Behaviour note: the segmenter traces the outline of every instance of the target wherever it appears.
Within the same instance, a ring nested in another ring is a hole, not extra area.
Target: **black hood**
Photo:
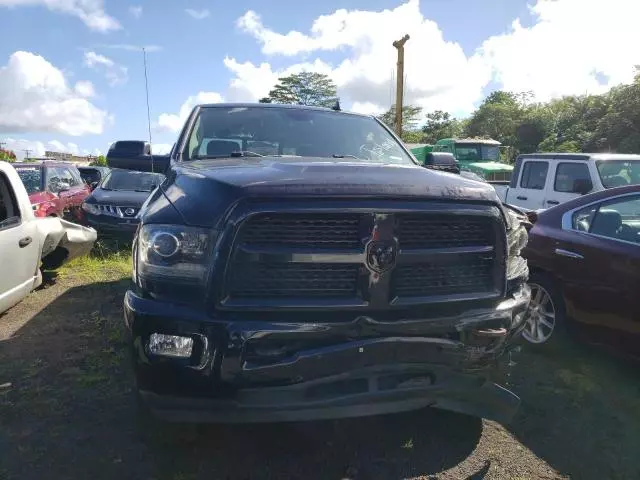
[[[499,199],[491,185],[466,179],[458,175],[434,171],[418,166],[400,166],[321,158],[293,158],[264,157],[234,159],[202,160],[185,163],[174,167],[162,187],[166,196],[177,209],[187,223],[192,225],[211,226],[225,212],[229,205],[244,197],[315,197],[402,198],[481,201],[499,204]]]
[[[151,192],[140,192],[124,190],[105,190],[97,187],[86,200],[88,203],[92,203],[117,206],[136,207],[140,208],[146,199],[147,199]]]

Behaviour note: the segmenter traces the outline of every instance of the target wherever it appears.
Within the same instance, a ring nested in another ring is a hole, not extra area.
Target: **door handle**
[[[529,198],[522,196],[517,196],[516,198],[519,200],[526,200]]]
[[[560,202],[559,201],[551,200],[547,200],[547,203],[551,205],[558,205]]]
[[[20,248],[23,248],[27,246],[32,243],[32,238],[30,237],[25,237],[21,239],[20,239],[18,243]]]
[[[581,254],[573,252],[568,250],[558,248],[554,250],[557,255],[558,255],[570,258],[579,259],[584,259],[584,258]]]

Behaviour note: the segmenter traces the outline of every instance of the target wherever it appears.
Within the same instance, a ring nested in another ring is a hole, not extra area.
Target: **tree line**
[[[519,153],[529,153],[541,151],[566,152],[601,152],[640,153],[640,70],[636,68],[637,75],[631,84],[616,86],[604,94],[567,96],[546,102],[535,102],[531,92],[494,91],[467,118],[459,119],[444,111],[439,110],[427,112],[417,105],[405,105],[402,112],[403,124],[402,139],[408,143],[434,143],[439,139],[453,137],[481,137],[494,139],[509,147],[512,159]],[[305,72],[281,78],[268,95],[259,101],[265,103],[282,103],[331,107],[338,101],[336,85],[325,75],[313,72]],[[395,106],[377,117],[393,129],[395,121]]]
[[[438,139],[454,137],[481,137],[494,139],[509,147],[510,157],[514,158],[519,153],[530,153],[539,151],[568,152],[601,152],[640,153],[640,70],[637,66],[635,79],[631,84],[617,86],[602,95],[581,95],[567,96],[547,102],[535,102],[531,92],[494,91],[465,119],[454,118],[449,112],[439,110],[427,112],[417,105],[405,105],[402,110],[403,126],[402,139],[408,143],[435,143]],[[336,86],[328,76],[317,72],[302,72],[280,78],[268,95],[258,102],[318,106],[330,108],[340,104]],[[395,106],[377,117],[394,130]],[[0,160],[15,161],[15,153],[9,150],[0,150]],[[99,157],[94,163],[98,165],[105,164],[104,158]]]

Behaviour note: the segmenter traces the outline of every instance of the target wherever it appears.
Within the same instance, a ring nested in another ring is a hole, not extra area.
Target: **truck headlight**
[[[508,224],[507,237],[507,246],[508,250],[507,257],[507,280],[510,281],[518,279],[527,279],[529,272],[527,262],[521,255],[522,251],[526,246],[528,241],[528,233],[523,222],[527,220],[522,218],[515,212],[507,208],[505,210]]]
[[[215,232],[205,229],[174,225],[159,225],[152,224],[141,226],[138,236],[138,249],[136,257],[136,272],[139,278],[143,280],[201,285],[205,283],[211,261],[211,253],[213,244],[215,240]]]

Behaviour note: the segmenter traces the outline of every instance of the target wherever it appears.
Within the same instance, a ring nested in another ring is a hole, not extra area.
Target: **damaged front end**
[[[530,296],[527,265],[519,253],[527,241],[522,217],[504,212],[494,205],[435,202],[375,205],[327,204],[316,201],[310,206],[301,203],[293,214],[291,204],[252,204],[236,208],[224,229],[217,233],[208,277],[183,285],[165,267],[167,260],[155,258],[148,239],[161,238],[175,246],[161,253],[173,253],[186,271],[178,240],[189,237],[188,254],[194,258],[188,272],[200,271],[212,234],[206,230],[153,224],[142,227],[134,251],[134,287],[125,296],[125,318],[131,333],[138,388],[147,405],[161,418],[178,421],[245,422],[290,421],[351,417],[404,411],[431,406],[507,422],[518,409],[519,398],[495,383],[496,368],[519,338]]]
[[[97,238],[97,232],[92,228],[86,227],[54,217],[46,217],[48,218],[37,219],[36,223],[39,233],[43,239],[41,256],[43,268],[49,270],[56,269],[74,258],[89,254]]]
[[[130,291],[125,300],[126,321],[132,331],[138,386],[144,399],[159,417],[175,421],[245,422],[290,421],[360,416],[403,411],[432,406],[505,422],[517,412],[520,398],[493,382],[497,364],[513,346],[522,328],[530,294],[529,287],[523,285],[508,298],[491,307],[479,308],[437,318],[410,318],[385,321],[368,316],[356,316],[351,321],[312,322],[239,320],[213,323],[196,310],[178,306],[160,306],[154,301],[142,298]],[[159,334],[164,336],[165,346],[179,338],[189,339],[190,348],[182,358],[157,349],[151,339]]]

